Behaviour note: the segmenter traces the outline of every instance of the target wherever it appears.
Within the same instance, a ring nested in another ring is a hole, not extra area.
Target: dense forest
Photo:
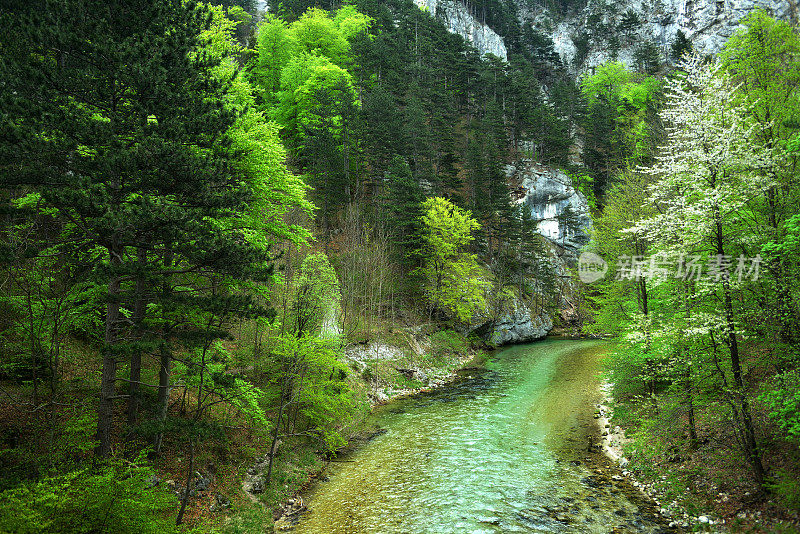
[[[682,62],[675,74],[664,79],[659,114],[647,131],[660,133],[658,149],[618,161],[613,184],[607,187],[595,222],[594,249],[612,260],[615,281],[604,283],[592,296],[597,312],[592,330],[617,334],[619,346],[609,366],[616,397],[628,399],[621,419],[637,427],[634,447],[644,469],[653,459],[668,457],[684,471],[674,475],[668,491],[674,498],[686,486],[726,499],[728,495],[768,495],[771,514],[781,507],[797,510],[797,441],[798,431],[796,267],[798,96],[796,89],[800,44],[795,28],[755,11],[743,21],[744,28],[730,38],[717,61],[695,57]],[[635,128],[626,129],[627,136],[638,135]],[[623,74],[607,72],[609,81]]]
[[[483,55],[409,0],[338,2],[287,1],[265,14],[249,0],[207,4],[185,1],[11,0],[0,9],[0,186],[2,193],[0,323],[0,532],[98,532],[259,531],[272,520],[272,511],[316,475],[321,462],[343,448],[365,414],[391,390],[415,390],[428,384],[421,370],[444,375],[494,347],[485,331],[512,306],[554,316],[557,330],[614,339],[606,377],[613,385],[617,422],[628,429],[630,469],[645,479],[657,479],[676,506],[704,506],[726,494],[743,510],[761,506],[776,518],[790,519],[800,505],[800,411],[797,322],[799,225],[797,180],[800,41],[795,28],[758,10],[746,18],[718,58],[693,56],[691,42],[679,33],[667,55],[643,45],[634,67],[611,61],[576,78],[547,35],[522,22],[514,1],[466,2],[469,13],[504,36],[509,60]],[[591,238],[585,248],[609,261],[609,277],[593,284],[579,283],[578,251],[543,237],[509,166],[521,160],[564,171],[591,208],[592,229],[566,209],[558,225]],[[426,345],[387,363],[379,353],[381,344],[416,346],[421,331]],[[583,10],[586,1],[544,2],[563,16]],[[641,21],[623,11],[618,28],[623,36]],[[354,347],[367,355],[356,362],[347,355]]]

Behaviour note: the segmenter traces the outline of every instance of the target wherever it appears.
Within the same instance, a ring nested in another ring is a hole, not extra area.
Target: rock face
[[[755,9],[763,8],[779,19],[796,21],[798,12],[798,0],[625,0],[590,0],[580,13],[566,17],[560,16],[543,7],[524,0],[515,0],[522,23],[551,37],[555,50],[573,73],[579,74],[611,60],[620,61],[629,66],[634,66],[636,49],[646,42],[653,42],[661,52],[663,59],[669,58],[671,45],[680,29],[692,42],[695,49],[702,54],[718,55],[726,40],[740,27],[739,21]],[[491,54],[507,60],[507,50],[502,37],[473,17],[460,0],[413,0],[417,5],[443,21],[449,31],[462,36],[483,54]],[[633,28],[624,32],[618,27],[626,12],[634,12],[640,21]],[[590,36],[586,53],[579,61],[575,60],[579,47],[575,42],[584,36]],[[614,39],[616,46],[610,44]]]
[[[490,344],[498,346],[509,344],[522,343],[538,340],[546,337],[553,327],[552,318],[545,312],[538,314],[532,314],[528,306],[520,301],[515,301],[510,309],[501,315],[493,323],[486,338]]]
[[[525,159],[514,165],[506,166],[505,171],[507,176],[517,183],[520,183],[522,196],[520,201],[530,212],[534,220],[538,221],[538,231],[557,245],[574,252],[589,241],[588,231],[591,227],[588,204],[585,196],[573,187],[571,178],[563,171],[549,167],[538,165],[531,160]]]
[[[525,25],[530,25],[552,38],[555,50],[565,64],[576,74],[587,71],[610,60],[620,61],[629,66],[633,66],[635,50],[645,42],[652,42],[659,48],[663,59],[669,57],[671,45],[680,29],[692,42],[695,50],[702,54],[718,55],[726,41],[739,27],[739,21],[755,9],[763,8],[779,19],[794,20],[797,16],[797,0],[627,0],[623,2],[612,0],[591,0],[579,14],[564,18],[555,15],[545,8],[531,9],[526,1],[516,0]],[[640,22],[624,33],[619,26],[624,14],[631,11],[637,15]],[[575,61],[578,50],[576,43],[582,36],[589,36],[589,49],[581,61]],[[612,40],[616,40],[617,46],[611,46]]]
[[[507,60],[507,51],[503,39],[489,27],[476,20],[462,2],[455,0],[414,0],[416,5],[442,21],[450,32],[462,36],[483,55],[491,54],[504,60]]]
[[[377,360],[397,360],[404,357],[403,349],[395,346],[377,342],[371,342],[366,345],[360,345],[350,346],[346,348],[347,359],[361,367],[366,367],[367,362],[373,362]]]

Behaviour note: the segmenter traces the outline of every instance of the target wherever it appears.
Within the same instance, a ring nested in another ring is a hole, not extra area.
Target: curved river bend
[[[328,481],[317,484],[306,499],[309,509],[295,529],[296,533],[395,533],[618,532],[667,532],[651,505],[644,502],[628,483],[606,468],[607,462],[598,452],[589,452],[589,445],[598,439],[593,406],[599,399],[596,377],[605,346],[602,342],[549,340],[530,345],[516,346],[496,353],[483,370],[477,370],[451,386],[424,396],[394,402],[377,410],[374,422],[386,431],[331,468]]]

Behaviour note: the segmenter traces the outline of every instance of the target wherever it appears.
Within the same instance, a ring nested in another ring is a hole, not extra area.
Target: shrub
[[[775,376],[771,381],[770,387],[759,397],[770,409],[769,415],[786,434],[789,439],[800,442],[800,372],[793,370]]]
[[[463,335],[451,330],[444,330],[431,335],[432,352],[435,357],[448,357],[466,352],[467,348],[467,342]]]
[[[176,510],[177,500],[160,486],[152,487],[153,471],[140,460],[132,463],[113,459],[109,464],[96,470],[86,468],[55,476],[44,478],[0,493],[0,532],[18,534],[56,532],[64,534],[103,533],[126,534],[165,534],[177,531],[173,517],[167,513]]]

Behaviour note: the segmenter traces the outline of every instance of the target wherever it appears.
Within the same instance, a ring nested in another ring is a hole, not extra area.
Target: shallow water
[[[592,415],[598,398],[596,376],[605,346],[601,341],[548,341],[513,347],[497,353],[487,364],[485,370],[474,371],[462,381],[428,395],[393,403],[376,412],[374,422],[387,431],[330,468],[328,481],[318,483],[305,500],[310,509],[295,528],[298,533],[494,533],[517,532],[660,532],[664,525],[656,522],[653,509],[624,481],[613,480],[600,454],[586,452],[597,433]]]

